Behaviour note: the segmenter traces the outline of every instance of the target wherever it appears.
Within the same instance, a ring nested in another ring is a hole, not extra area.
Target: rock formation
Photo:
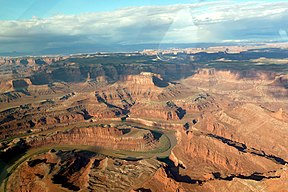
[[[153,55],[137,53],[126,54],[122,53],[80,55],[65,57],[37,57],[1,58],[0,63],[0,161],[5,163],[0,178],[3,185],[0,190],[15,191],[163,191],[209,191],[287,191],[288,135],[287,65],[259,65],[259,57],[269,56],[268,52],[247,51],[233,54],[218,52],[173,55],[173,59],[166,61],[155,60]]]

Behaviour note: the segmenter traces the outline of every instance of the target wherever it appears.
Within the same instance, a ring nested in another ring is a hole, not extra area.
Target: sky
[[[81,52],[86,47],[108,47],[150,44],[199,43],[248,42],[277,41],[287,41],[288,20],[288,1],[266,0],[256,0],[252,1],[240,0],[180,0],[176,1],[170,0],[75,0],[0,0],[0,53],[20,52],[27,53],[40,53],[49,50],[59,51],[76,49]]]

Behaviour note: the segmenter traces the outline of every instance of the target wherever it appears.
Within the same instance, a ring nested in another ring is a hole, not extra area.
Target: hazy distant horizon
[[[245,46],[252,45],[254,46],[269,43],[288,43],[288,41],[274,41],[272,42],[254,42],[244,43],[240,42],[210,43],[191,43],[173,44],[169,43],[165,44],[145,44],[123,45],[94,45],[82,47],[66,47],[51,49],[44,50],[37,52],[0,52],[0,57],[20,57],[33,56],[37,57],[46,56],[64,56],[76,54],[80,54],[105,53],[125,53],[140,52],[146,49],[161,50],[173,49],[173,48],[177,49],[194,48],[205,48],[219,46]]]
[[[92,45],[83,47],[64,47],[52,49],[48,49],[37,52],[4,52],[0,52],[0,56],[4,57],[7,56],[33,56],[54,55],[67,55],[81,53],[85,54],[86,53],[107,52],[113,53],[114,52],[133,52],[142,51],[146,49],[160,49],[158,50],[166,49],[179,48],[177,49],[186,48],[207,48],[213,46],[223,46],[240,45],[240,43],[192,43],[174,44],[170,43],[170,44],[145,44],[123,45]],[[264,42],[258,42],[261,43],[266,43]]]

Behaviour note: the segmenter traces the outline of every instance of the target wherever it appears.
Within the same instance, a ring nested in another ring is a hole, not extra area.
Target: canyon
[[[288,65],[284,49],[269,51],[260,49],[233,53],[216,52],[210,53],[205,52],[172,54],[167,53],[168,60],[162,60],[152,54],[134,53],[102,53],[65,56],[4,58],[0,59],[0,176],[1,191],[86,191],[175,192],[252,191],[285,192],[288,188],[287,176],[288,168]]]

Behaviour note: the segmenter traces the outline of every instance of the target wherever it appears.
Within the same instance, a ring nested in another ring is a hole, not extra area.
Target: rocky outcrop
[[[75,128],[71,130],[64,132],[60,132],[53,134],[49,136],[38,137],[36,138],[32,137],[27,140],[27,144],[32,147],[35,147],[51,145],[85,145],[103,147],[111,149],[120,150],[143,151],[147,151],[152,149],[156,147],[157,143],[152,134],[148,131],[137,131],[140,133],[135,136],[132,135],[130,136],[126,132],[130,130],[121,130],[116,128],[110,127],[105,128],[101,127],[89,127],[87,128]]]
[[[128,191],[133,188],[137,188],[154,174],[160,166],[156,160],[143,160],[133,161],[111,158],[85,151],[57,151],[52,149],[50,152],[34,156],[19,166],[11,176],[7,184],[7,191],[12,191],[16,192],[21,191],[88,191],[96,191],[103,192],[108,190],[112,191],[116,189],[120,192]]]
[[[220,171],[223,175],[239,174],[246,175],[250,175],[255,172],[263,173],[279,169],[282,166],[268,159],[255,155],[244,152],[239,152],[237,148],[230,146],[215,139],[195,133],[189,132],[188,136],[187,134],[182,134],[181,138],[181,142],[175,148],[173,152],[177,157],[181,157],[181,161],[186,165],[185,169],[181,170],[180,174],[190,176],[190,178],[201,180],[206,180],[210,178],[209,173],[216,172]],[[200,168],[204,167],[208,168],[204,170]],[[190,163],[189,166],[186,164]]]
[[[58,125],[69,124],[77,122],[82,122],[86,120],[87,115],[79,113],[69,113],[65,112],[61,114],[61,112],[57,114],[50,113],[50,114],[45,112],[45,110],[41,111],[40,107],[35,109],[33,107],[31,110],[32,113],[34,110],[38,110],[39,112],[34,115],[33,113],[29,115],[23,114],[21,114],[21,111],[26,110],[20,108],[20,110],[16,112],[16,113],[4,118],[3,117],[1,121],[0,128],[2,133],[0,137],[2,139],[9,135],[12,136],[12,135],[25,134],[33,132],[37,132],[45,130],[56,127]],[[1,120],[1,116],[0,114],[0,118]]]
[[[180,192],[185,192],[184,188],[181,185],[181,184],[170,178],[167,175],[164,168],[161,168],[157,170],[157,171],[153,176],[153,177],[146,182],[145,182],[141,188],[136,189],[136,191],[145,191],[162,192],[162,191],[173,192],[177,191]]]
[[[39,65],[50,64],[54,62],[60,61],[64,57],[31,57],[15,58],[11,58],[8,57],[4,58],[0,58],[0,65],[10,65],[14,64],[26,66],[26,65],[31,66]]]

